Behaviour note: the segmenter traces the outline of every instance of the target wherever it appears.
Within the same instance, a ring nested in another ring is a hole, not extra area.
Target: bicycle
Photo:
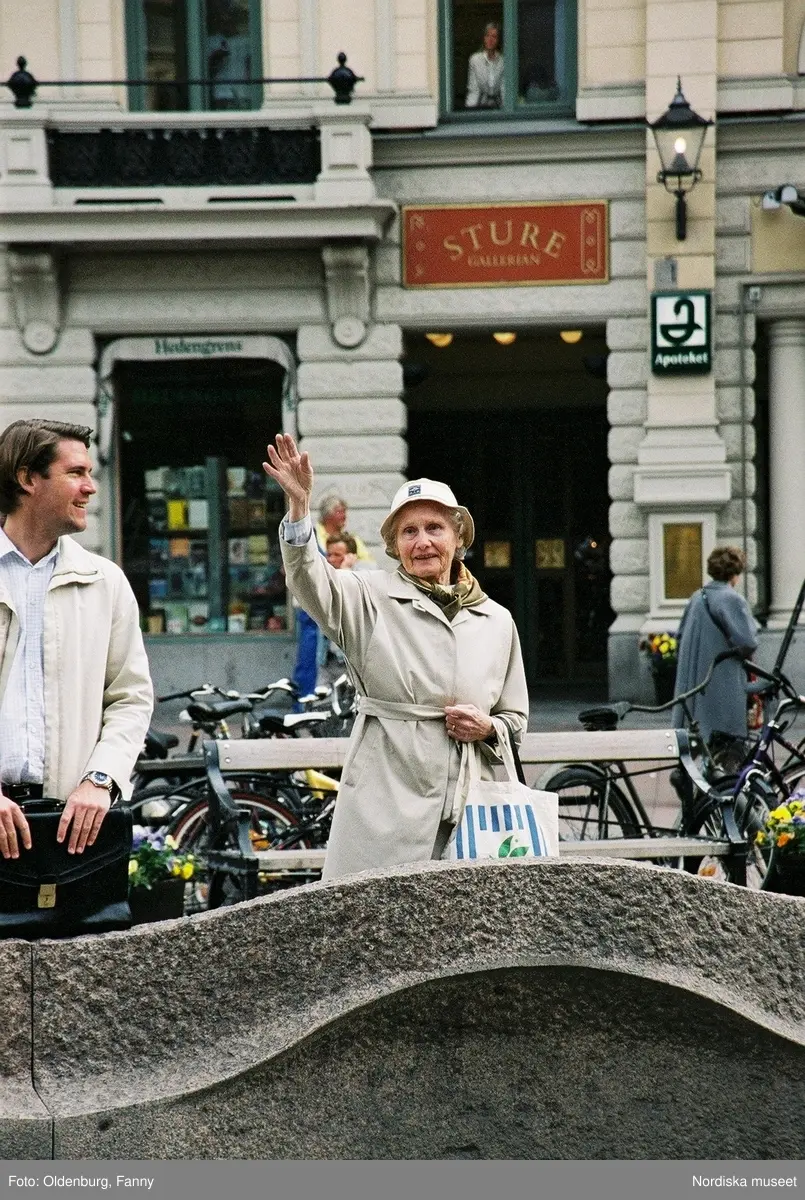
[[[633,781],[647,774],[657,774],[652,766],[629,770],[625,762],[583,763],[554,768],[545,773],[536,786],[559,794],[561,840],[575,840],[617,838],[658,838],[670,836],[700,836],[726,839],[742,851],[729,858],[726,869],[714,858],[671,860],[657,858],[656,862],[706,876],[721,871],[728,880],[760,888],[762,879],[753,848],[759,812],[740,792],[739,779],[721,776],[689,712],[687,701],[707,687],[719,662],[739,654],[733,649],[716,655],[704,679],[697,686],[659,706],[636,705],[626,701],[582,712],[579,717],[587,730],[614,730],[620,720],[632,712],[661,713],[681,705],[691,731],[680,760],[682,769],[671,769],[669,777],[680,803],[680,813],[673,827],[660,827],[652,821]],[[751,662],[750,667],[764,676],[768,674]],[[693,781],[698,775],[704,787],[695,787]],[[693,763],[692,752],[698,754],[698,763]]]
[[[778,664],[769,672],[754,662],[746,661],[746,669],[768,682],[770,695],[784,693],[773,716],[765,721],[758,735],[746,749],[738,774],[734,779],[725,779],[715,784],[711,796],[702,799],[692,812],[687,831],[693,835],[722,837],[726,810],[731,810],[738,827],[748,844],[747,885],[764,891],[770,864],[769,850],[757,842],[757,834],[763,831],[769,813],[788,798],[805,781],[805,738],[796,745],[785,736],[805,703],[805,696],[800,695]],[[705,873],[734,883],[730,865],[704,861]],[[775,752],[779,747],[787,756],[780,766],[775,760]]]

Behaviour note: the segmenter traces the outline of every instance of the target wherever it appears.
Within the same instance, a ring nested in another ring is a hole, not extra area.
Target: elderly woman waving
[[[324,631],[343,651],[352,669],[359,697],[359,709],[344,767],[323,876],[328,880],[365,869],[440,858],[461,811],[459,782],[462,745],[481,757],[482,774],[490,774],[489,764],[498,761],[497,747],[501,738],[519,740],[527,725],[528,697],[517,630],[509,612],[487,597],[461,560],[475,533],[472,518],[445,484],[423,479],[402,485],[381,528],[388,553],[401,562],[395,574],[380,570],[357,573],[334,570],[318,552],[308,505],[314,477],[308,454],[299,452],[291,436],[278,435],[263,467],[284,491],[290,508],[281,528],[282,551],[289,588]]]

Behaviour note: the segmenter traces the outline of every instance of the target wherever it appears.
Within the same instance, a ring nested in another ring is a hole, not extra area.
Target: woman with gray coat
[[[676,682],[677,695],[692,688],[704,679],[716,655],[724,650],[735,649],[744,657],[749,658],[757,647],[756,624],[746,599],[736,591],[736,584],[746,562],[744,553],[736,547],[728,546],[714,549],[708,558],[707,569],[712,580],[689,599],[678,630],[678,662]],[[734,658],[721,662],[715,669],[712,680],[705,690],[688,702],[705,741],[712,743],[714,733],[745,739],[747,735],[747,707],[746,676],[739,660]],[[678,707],[673,711],[677,725],[683,724],[683,713]]]
[[[519,740],[527,725],[528,697],[518,635],[510,613],[486,596],[461,560],[475,533],[472,518],[445,484],[426,479],[406,483],[396,494],[381,529],[388,553],[401,563],[395,573],[335,571],[317,551],[309,508],[314,475],[307,452],[299,452],[292,437],[278,434],[263,468],[284,489],[289,509],[281,527],[281,545],[287,580],[293,594],[347,657],[358,691],[358,712],[342,775],[323,876],[328,880],[366,869],[441,857],[462,807],[459,783],[462,745],[478,755],[482,775],[490,776],[500,738]]]

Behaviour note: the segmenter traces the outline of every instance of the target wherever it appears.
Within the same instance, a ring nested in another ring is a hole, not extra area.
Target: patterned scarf
[[[449,621],[453,620],[461,608],[477,606],[488,598],[463,562],[459,562],[456,582],[449,585],[436,584],[413,576],[400,567],[399,573],[421,591],[426,594],[443,609],[444,614]]]

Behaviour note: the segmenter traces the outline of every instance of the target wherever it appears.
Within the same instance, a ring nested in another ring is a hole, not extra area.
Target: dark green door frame
[[[194,79],[207,78],[207,56],[205,50],[206,26],[206,0],[184,0],[185,6],[186,52],[188,77]],[[128,77],[143,81],[146,77],[147,44],[145,12],[145,0],[125,0],[125,23]],[[261,0],[249,0],[249,25],[252,61],[252,74],[257,80],[263,77],[261,17]],[[197,84],[188,89],[188,110],[202,112],[209,109],[208,99],[209,88]],[[146,88],[132,86],[129,90],[129,111],[145,111]],[[251,108],[259,108],[262,103],[262,86],[256,85],[249,89]]]

